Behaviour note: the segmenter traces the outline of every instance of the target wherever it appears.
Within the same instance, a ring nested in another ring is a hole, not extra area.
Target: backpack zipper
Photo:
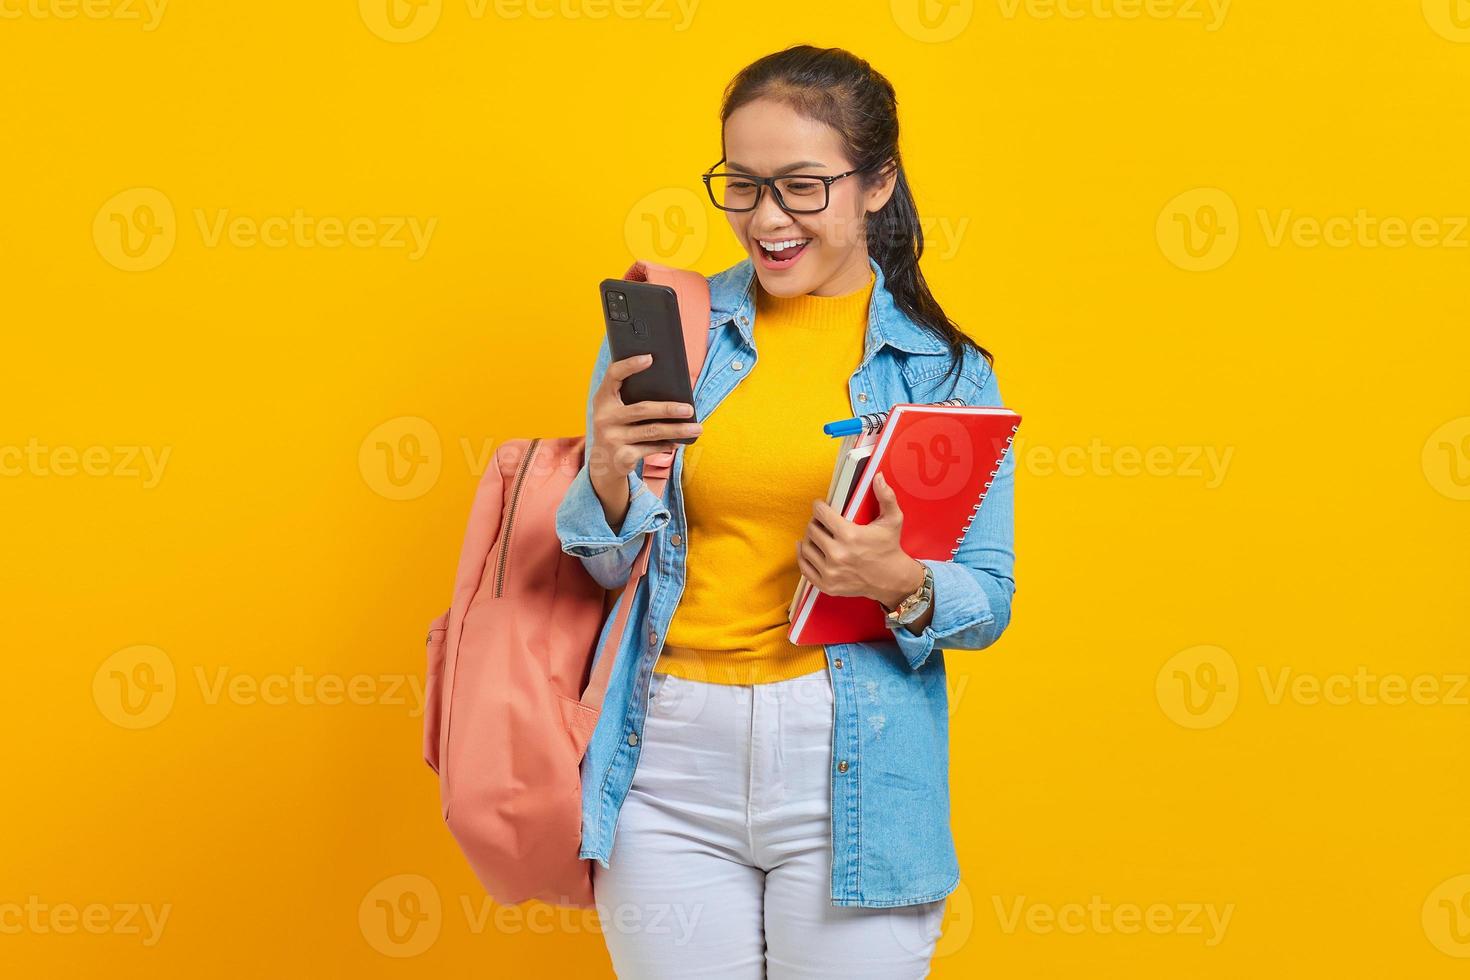
[[[507,567],[511,540],[512,526],[522,485],[532,459],[540,442],[540,438],[533,438],[517,470],[513,485],[504,525],[500,534],[501,543],[498,556],[496,580],[493,597],[502,596],[505,573]]]

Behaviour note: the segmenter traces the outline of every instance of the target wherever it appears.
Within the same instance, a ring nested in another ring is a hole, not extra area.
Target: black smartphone
[[[656,284],[607,278],[599,285],[611,359],[615,361],[642,354],[652,354],[652,364],[624,380],[621,387],[622,401],[627,404],[643,401],[670,401],[695,405],[683,332],[676,292],[672,288]],[[697,416],[649,419],[640,424],[659,422],[698,422]],[[697,435],[667,441],[690,445]]]

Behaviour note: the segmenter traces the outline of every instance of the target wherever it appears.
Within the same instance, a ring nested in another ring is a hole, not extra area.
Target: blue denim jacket
[[[922,560],[933,572],[934,606],[930,625],[917,636],[904,627],[892,627],[893,640],[825,646],[835,703],[832,779],[831,902],[839,906],[890,907],[940,900],[957,887],[960,875],[950,824],[948,780],[948,706],[943,649],[983,649],[996,641],[1008,624],[1013,591],[1013,454],[1008,454],[982,506],[966,533],[954,560]],[[629,624],[614,663],[603,709],[581,767],[583,819],[580,856],[608,866],[619,812],[637,765],[652,673],[684,586],[688,534],[680,480],[684,454],[678,451],[663,497],[654,497],[641,480],[642,461],[629,474],[630,503],[619,533],[611,531],[585,462],[559,507],[555,523],[563,552],[580,558],[592,576],[608,590],[623,586],[648,532],[654,536],[647,572],[634,597],[624,591],[618,602],[634,601]],[[884,410],[899,402],[930,402],[958,396],[968,405],[1001,405],[997,382],[985,358],[967,347],[958,378],[943,379],[953,360],[946,343],[908,318],[895,304],[876,261],[869,260],[875,272],[863,358],[848,382],[852,414]],[[709,279],[711,306],[707,354],[694,391],[697,417],[705,421],[758,362],[751,329],[755,315],[754,268],[749,258]],[[590,392],[599,387],[611,359],[605,337],[596,358]],[[586,429],[590,454],[592,406],[589,392]]]

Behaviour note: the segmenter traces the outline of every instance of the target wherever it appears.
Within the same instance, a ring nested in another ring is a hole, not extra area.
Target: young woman
[[[927,975],[947,897],[960,875],[949,825],[947,705],[943,650],[986,648],[1006,629],[1014,590],[1012,536],[1014,462],[1005,462],[952,560],[914,560],[900,548],[901,515],[891,490],[880,485],[881,517],[855,526],[824,502],[835,456],[823,423],[900,403],[960,397],[968,404],[1001,404],[990,356],[948,320],[917,267],[923,235],[899,154],[895,93],[885,78],[848,51],[798,46],[761,58],[732,80],[721,108],[723,157],[703,178],[748,258],[711,278],[711,334],[695,397],[701,423],[639,423],[691,413],[688,405],[621,402],[620,383],[648,365],[636,357],[610,364],[605,340],[595,364],[587,412],[587,460],[556,515],[561,543],[608,589],[621,587],[648,534],[654,535],[646,580],[632,597],[631,626],[618,652],[602,714],[583,763],[583,858],[592,858],[601,925],[617,972],[623,978],[920,977]],[[827,594],[869,596],[889,610],[890,641],[798,647],[787,641],[789,601],[802,574]],[[640,461],[692,433],[700,437],[677,454],[663,500],[641,482]]]

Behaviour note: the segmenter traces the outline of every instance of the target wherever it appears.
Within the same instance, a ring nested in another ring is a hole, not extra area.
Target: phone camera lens
[[[616,291],[609,291],[606,295],[606,300],[609,317],[615,321],[628,321],[626,295]]]

